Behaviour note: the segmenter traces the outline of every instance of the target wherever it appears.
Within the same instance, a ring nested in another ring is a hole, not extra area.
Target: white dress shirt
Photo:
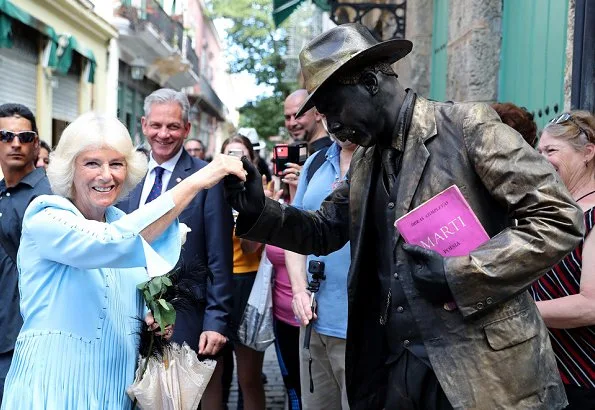
[[[139,204],[145,204],[147,198],[153,186],[155,179],[155,168],[159,166],[164,169],[162,177],[162,191],[160,194],[166,191],[172,174],[175,167],[182,153],[183,148],[182,146],[176,155],[167,161],[159,165],[154,159],[151,151],[148,167],[148,171],[144,183]]]

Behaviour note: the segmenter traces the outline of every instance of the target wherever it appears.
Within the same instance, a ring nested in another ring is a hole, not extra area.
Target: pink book
[[[407,243],[421,246],[435,251],[446,257],[467,255],[473,250],[490,239],[485,230],[456,185],[452,185],[395,221],[395,226],[401,234]]]

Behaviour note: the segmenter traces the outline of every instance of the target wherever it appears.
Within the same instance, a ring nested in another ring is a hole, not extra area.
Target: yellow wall
[[[50,26],[59,34],[69,34],[76,38],[79,45],[92,51],[96,59],[95,84],[88,83],[81,73],[81,84],[78,104],[80,114],[90,110],[105,111],[109,102],[107,100],[106,88],[108,67],[107,66],[107,50],[110,39],[117,36],[117,30],[94,13],[78,3],[74,0],[53,0],[49,1],[29,0],[12,0],[14,4],[44,23]],[[52,128],[52,89],[47,70],[40,65],[38,69],[37,112],[36,117],[40,134],[46,141],[51,142]],[[43,50],[40,50],[40,62],[42,58]]]

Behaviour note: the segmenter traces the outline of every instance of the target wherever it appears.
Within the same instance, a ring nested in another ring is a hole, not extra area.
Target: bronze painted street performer
[[[362,25],[340,25],[312,40],[299,55],[309,97],[300,109],[301,113],[313,106],[326,116],[329,131],[341,140],[349,140],[362,146],[354,153],[348,181],[336,189],[316,212],[303,212],[265,198],[259,174],[247,161],[248,179],[244,186],[228,178],[225,191],[231,206],[240,212],[235,233],[244,238],[270,243],[303,254],[329,254],[351,240],[352,258],[348,281],[349,310],[346,363],[348,397],[352,409],[557,409],[565,407],[566,399],[544,324],[526,288],[579,243],[583,231],[582,214],[551,166],[512,129],[501,123],[496,113],[486,104],[433,103],[402,87],[390,65],[409,53],[413,45],[407,40],[394,40],[378,43]],[[444,258],[436,252],[405,244],[393,226],[396,219],[453,184],[458,186],[491,239],[466,256]],[[312,317],[308,299],[300,307]]]

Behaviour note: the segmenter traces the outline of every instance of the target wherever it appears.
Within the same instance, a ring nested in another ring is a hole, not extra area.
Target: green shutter
[[[10,0],[0,0],[0,47],[4,47],[8,48],[12,47],[12,19],[16,20],[38,31],[49,38],[53,41],[57,40],[56,34],[53,28],[49,26],[32,16],[22,9],[16,6]]]
[[[118,107],[117,112],[119,120],[120,120],[123,124],[125,120],[125,116],[124,114],[125,110],[124,105],[124,100],[125,86],[122,82],[118,82],[118,92],[117,101]]]
[[[504,1],[503,10],[501,59],[500,63],[498,101],[509,102],[525,107],[535,115],[535,120],[539,128],[543,128],[547,121],[563,110],[564,100],[564,75],[568,2],[559,0],[536,0],[532,1]]]
[[[446,99],[447,72],[448,66],[447,54],[448,32],[448,0],[434,0],[433,30],[432,37],[432,52],[431,73],[430,98],[437,100],[442,100]]]
[[[140,143],[144,142],[144,136],[142,132],[141,122],[141,118],[144,114],[143,106],[144,104],[144,98],[145,98],[141,92],[137,90],[136,95],[136,99],[135,116],[134,121],[135,119],[135,125],[133,137],[138,134],[140,138]]]
[[[86,78],[88,82],[93,83],[96,66],[96,61],[92,52],[84,47],[80,46],[75,38],[68,34],[58,35],[53,28],[38,20],[7,0],[0,0],[0,47],[12,48],[12,19],[17,20],[26,25],[38,31],[49,38],[51,45],[49,59],[47,63],[49,67],[55,68],[58,73],[63,74],[67,74],[72,62],[72,52],[75,51],[89,60],[88,72]]]
[[[277,27],[291,15],[298,7],[304,0],[273,0],[273,9],[272,14],[275,25]],[[327,0],[313,0],[314,4],[322,10],[327,12],[331,10],[330,6]]]

